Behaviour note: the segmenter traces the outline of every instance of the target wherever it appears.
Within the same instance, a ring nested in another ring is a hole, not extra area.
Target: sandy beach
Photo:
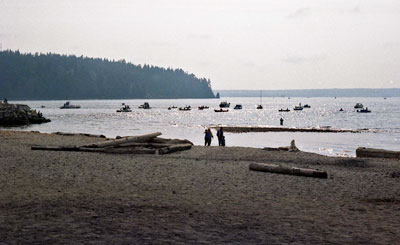
[[[99,138],[80,136],[69,136],[0,130],[0,243],[62,243],[165,244],[231,243],[244,244],[400,244],[400,160],[363,158],[348,158],[330,157],[304,152],[268,151],[262,149],[239,147],[195,146],[190,150],[164,155],[143,155],[76,152],[32,151],[31,145],[79,145],[104,140]],[[328,172],[328,179],[323,179],[249,171],[249,164],[256,162],[323,170]]]

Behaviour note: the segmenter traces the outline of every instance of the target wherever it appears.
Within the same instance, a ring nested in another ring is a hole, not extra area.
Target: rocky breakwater
[[[31,124],[36,124],[41,123],[50,122],[50,120],[43,117],[41,113],[31,109],[29,106],[20,104],[8,104],[0,103],[0,126],[19,126]]]

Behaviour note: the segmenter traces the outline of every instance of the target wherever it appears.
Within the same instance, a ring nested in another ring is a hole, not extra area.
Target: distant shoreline
[[[361,88],[343,89],[334,88],[330,89],[300,89],[278,90],[220,90],[216,89],[212,91],[216,94],[219,93],[221,97],[282,97],[388,97],[400,97],[400,88],[379,88],[375,89],[371,88]]]

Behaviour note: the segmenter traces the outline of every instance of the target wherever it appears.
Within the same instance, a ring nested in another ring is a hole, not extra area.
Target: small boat
[[[220,103],[219,106],[221,108],[229,108],[230,107],[230,103],[226,102],[228,101],[224,101]]]
[[[151,108],[148,102],[144,102],[144,104],[139,106],[138,108],[143,109],[151,109]]]
[[[66,102],[65,102],[63,106],[60,107],[60,109],[79,109],[80,107],[80,105],[74,105],[70,104],[70,102],[68,101]]]
[[[356,109],[362,109],[364,107],[363,104],[359,103],[355,103],[357,104],[353,107]]]
[[[257,109],[263,109],[263,107],[260,103],[260,105],[257,105]]]
[[[215,112],[227,112],[230,110],[226,109],[221,109],[223,108],[219,109],[214,109]]]
[[[342,112],[344,111],[341,107],[339,111]]]
[[[45,108],[44,104],[43,106],[42,104],[41,108]]]
[[[364,108],[360,110],[357,110],[357,112],[362,113],[371,113],[371,111],[370,109],[369,111],[367,106],[364,110]]]
[[[236,104],[234,108],[235,110],[239,110],[242,109],[242,105],[240,104]]]
[[[281,109],[283,108],[279,109],[279,112],[289,112],[291,110],[287,108],[288,109]]]
[[[129,105],[127,105],[124,103],[122,103],[122,107],[118,110],[115,112],[132,112],[132,111]]]
[[[262,102],[262,91],[260,91],[260,103],[261,104],[257,105],[257,109],[263,109]]]
[[[307,104],[306,104],[302,107],[305,108],[311,108],[311,106]]]
[[[299,105],[294,107],[293,110],[299,111],[303,110],[303,107],[300,102]]]
[[[182,111],[190,111],[191,110],[191,106],[186,106],[184,107],[179,107],[179,110]]]
[[[204,106],[199,106],[198,109],[201,110],[205,109],[209,109],[209,107],[207,106],[202,105]]]

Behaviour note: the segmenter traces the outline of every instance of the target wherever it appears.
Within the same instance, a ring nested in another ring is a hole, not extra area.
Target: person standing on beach
[[[282,118],[280,118],[280,125],[283,126],[283,123],[284,119]]]
[[[219,146],[225,146],[225,138],[223,133],[223,129],[221,126],[220,128],[217,132],[217,139],[218,137]]]
[[[210,146],[211,144],[211,143],[213,136],[211,131],[209,127],[208,129],[206,129],[204,133],[205,133],[205,146]]]

